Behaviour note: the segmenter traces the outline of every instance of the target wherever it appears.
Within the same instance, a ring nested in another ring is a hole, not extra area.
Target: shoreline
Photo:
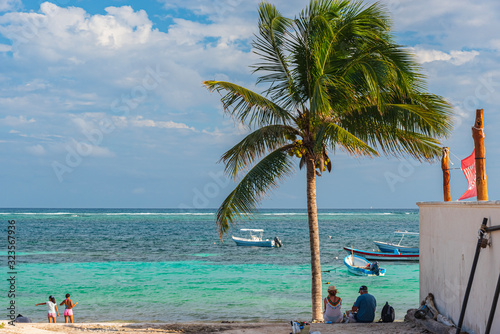
[[[43,334],[58,333],[77,334],[85,332],[105,333],[136,334],[154,333],[171,334],[186,333],[190,334],[199,333],[223,333],[227,334],[260,333],[264,334],[283,333],[290,333],[292,330],[290,322],[256,322],[252,323],[246,322],[211,322],[167,323],[121,323],[115,322],[81,323],[68,324],[62,323],[51,324],[47,323],[20,323],[15,326],[8,325],[7,321],[0,321],[6,324],[4,328],[0,329],[0,333],[25,334]],[[324,334],[361,334],[380,333],[403,334],[415,334],[426,333],[425,330],[411,323],[400,321],[396,321],[392,323],[375,323],[363,324],[359,323],[343,324],[329,324],[319,323],[311,324],[310,331],[318,331]]]

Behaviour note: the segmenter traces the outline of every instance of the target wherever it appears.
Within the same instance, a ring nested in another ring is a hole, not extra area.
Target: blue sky
[[[220,156],[244,135],[245,129],[223,114],[218,94],[209,94],[200,83],[210,79],[228,80],[259,91],[249,67],[257,60],[249,45],[256,30],[258,0],[184,0],[120,1],[61,0],[49,2],[13,0],[0,0],[0,175],[2,187],[0,207],[126,207],[149,208],[216,208],[235,185],[222,175],[223,166],[217,163]],[[417,1],[383,0],[392,15],[397,42],[413,49],[428,78],[429,90],[444,97],[453,104],[456,116],[454,133],[443,143],[451,148],[453,167],[472,152],[471,128],[477,108],[485,108],[487,168],[490,199],[499,199],[500,155],[500,112],[500,71],[499,2],[492,0],[477,2],[463,0]],[[416,202],[442,200],[441,168],[438,163],[430,165],[392,158],[354,159],[339,151],[333,157],[334,171],[318,179],[318,207],[325,208],[414,208]],[[271,208],[305,208],[305,171],[298,171],[263,202],[261,206]],[[294,16],[309,2],[301,0],[272,1],[285,15]],[[452,175],[452,199],[456,200],[466,190],[467,184],[461,170],[453,170]]]

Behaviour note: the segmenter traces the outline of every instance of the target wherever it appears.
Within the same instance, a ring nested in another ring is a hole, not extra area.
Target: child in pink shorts
[[[56,312],[58,317],[59,315],[59,314],[55,300],[56,299],[52,296],[49,296],[49,300],[45,303],[43,303],[35,304],[35,306],[43,305],[47,305],[48,311],[48,322],[51,323],[56,323]]]
[[[68,317],[70,321],[72,324],[73,322],[73,310],[72,312],[73,307],[77,305],[78,303],[77,301],[74,305],[70,298],[70,294],[66,294],[66,298],[62,303],[61,301],[60,305],[65,305],[64,318],[65,316],[65,323],[68,323]]]

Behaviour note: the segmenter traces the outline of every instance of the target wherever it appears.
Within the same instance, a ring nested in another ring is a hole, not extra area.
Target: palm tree
[[[322,293],[320,255],[316,197],[316,177],[326,170],[331,171],[332,165],[329,154],[339,148],[351,155],[373,157],[380,154],[415,158],[421,161],[431,161],[441,153],[439,139],[450,133],[452,112],[449,104],[440,97],[426,92],[425,79],[409,50],[394,43],[385,9],[379,3],[367,7],[358,2],[326,0],[311,0],[310,4],[294,19],[284,17],[273,5],[264,2],[259,5],[259,30],[253,43],[254,51],[261,59],[253,68],[259,75],[257,82],[267,84],[262,95],[226,81],[205,81],[204,85],[211,91],[223,93],[221,99],[225,112],[250,128],[250,133],[221,157],[226,172],[234,179],[245,173],[236,187],[223,202],[217,213],[217,226],[221,239],[226,234],[230,226],[247,214],[254,212],[259,201],[293,171],[298,157],[300,170],[306,166],[307,204],[311,255],[313,320],[322,321]]]

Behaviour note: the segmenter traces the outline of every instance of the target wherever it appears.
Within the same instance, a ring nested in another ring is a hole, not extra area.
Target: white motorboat
[[[244,238],[232,236],[232,238],[238,246],[244,246],[265,247],[280,247],[283,245],[277,236],[273,240],[267,239],[263,240],[263,235],[264,229],[242,229],[239,231],[245,232],[249,232],[249,238]]]
[[[387,270],[379,267],[377,262],[370,263],[367,259],[357,255],[352,254],[345,257],[344,262],[349,272],[356,275],[361,276],[384,276]]]
[[[416,232],[400,231],[395,231],[394,234],[397,235],[402,235],[398,243],[393,242],[389,242],[373,241],[377,246],[381,252],[391,253],[395,253],[395,250],[401,254],[419,254],[419,247],[408,246],[402,245],[402,241],[406,235],[417,236],[420,234]]]

